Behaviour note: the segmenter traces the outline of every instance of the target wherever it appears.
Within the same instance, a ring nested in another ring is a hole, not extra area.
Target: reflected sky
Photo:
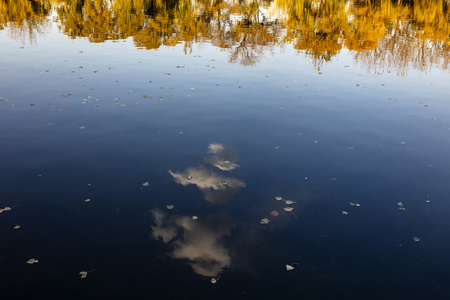
[[[449,270],[442,267],[450,264],[449,218],[450,146],[450,91],[448,83],[449,11],[447,1],[287,1],[165,1],[153,0],[77,1],[5,1],[0,2],[0,208],[11,207],[0,214],[0,281],[5,299],[55,298],[130,299],[183,299],[187,296],[198,299],[278,298],[351,299],[450,299]],[[96,269],[82,280],[79,272]],[[25,264],[31,258],[40,260],[34,265]],[[295,202],[276,201],[276,195]],[[296,269],[287,272],[285,264],[292,264]],[[217,284],[211,284],[211,277],[221,277]]]
[[[191,185],[195,185],[203,192],[205,200],[211,203],[218,204],[224,204],[242,188],[246,186],[244,182],[235,178],[223,176],[207,169],[204,165],[199,165],[197,166],[189,167],[185,170],[181,172],[174,172],[169,169],[169,174],[174,178],[175,182],[184,186]],[[236,151],[230,147],[225,147],[221,144],[215,143],[211,143],[208,147],[208,153],[213,154],[212,156],[205,157],[205,162],[214,166],[224,171],[230,171],[240,166],[235,163],[236,157]]]
[[[156,239],[160,239],[172,249],[168,255],[175,259],[187,259],[194,272],[200,275],[210,277],[217,277],[225,268],[230,266],[231,260],[229,250],[224,247],[221,240],[224,236],[230,234],[230,220],[226,215],[218,214],[208,216],[203,219],[199,219],[195,220],[191,217],[175,215],[169,215],[156,209],[152,213],[156,226],[152,226],[152,236]]]
[[[237,161],[236,152],[233,148],[229,147],[225,147],[221,144],[213,143],[208,146],[208,153],[213,154],[212,156],[205,157],[205,162],[218,168],[224,171],[231,171],[240,166],[234,162]]]

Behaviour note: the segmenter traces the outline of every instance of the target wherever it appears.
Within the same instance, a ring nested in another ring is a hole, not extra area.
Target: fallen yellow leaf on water
[[[343,216],[344,215],[348,215],[348,212],[346,211],[342,211]]]
[[[10,211],[11,209],[11,207],[6,207],[2,210],[6,211]]]
[[[286,264],[286,270],[290,271],[288,270],[294,270],[294,267],[292,265]]]
[[[290,212],[294,210],[294,208],[290,207],[285,207],[284,210],[288,212]]]
[[[213,278],[215,277],[211,278],[211,281],[209,281],[213,284],[218,283],[216,282],[220,279],[220,275],[218,278]]]
[[[278,196],[274,198],[278,201],[281,201],[282,199],[282,197]]]
[[[266,218],[262,218],[264,219],[261,219],[260,224],[264,225],[269,223],[270,221],[270,220]]]
[[[416,242],[420,242],[420,238],[416,237],[413,237],[413,240]]]
[[[0,209],[0,213],[2,213],[4,210],[5,209]]]
[[[82,271],[78,273],[81,275],[81,278],[86,278],[88,273],[87,271]]]
[[[285,203],[288,205],[296,204],[297,203],[291,200],[285,200]]]
[[[38,263],[38,260],[33,258],[31,259],[30,259],[25,263],[30,264]]]
[[[92,199],[88,198],[83,201],[85,202],[90,202],[91,200]]]
[[[173,209],[174,207],[174,205],[167,205],[166,208],[169,209]]]
[[[273,210],[270,214],[275,217],[276,217],[280,214],[275,210]]]
[[[18,229],[22,226],[19,225],[16,225],[12,228],[14,229]]]

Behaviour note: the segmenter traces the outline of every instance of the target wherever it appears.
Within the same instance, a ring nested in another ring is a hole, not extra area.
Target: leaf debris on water
[[[287,271],[292,270],[294,270],[294,267],[292,265],[286,264],[286,269]]]
[[[284,210],[288,212],[290,212],[294,210],[294,208],[292,207],[285,207]]]
[[[212,277],[210,282],[213,284],[217,283],[217,282],[220,278],[220,276],[216,278],[213,277],[213,279]]]
[[[360,207],[360,204],[359,203],[349,202],[350,205],[354,207]]]
[[[166,205],[166,208],[170,210],[174,208],[174,207],[173,203],[172,205]]]
[[[277,196],[274,198],[278,201],[281,201],[283,198],[279,196]]]
[[[194,220],[197,220],[198,218],[198,216],[192,216],[193,221]]]
[[[420,238],[415,236],[414,235],[413,240],[416,242],[420,242]]]
[[[275,217],[277,217],[279,215],[278,211],[274,210],[270,213],[270,214]]]
[[[269,223],[270,221],[270,220],[266,218],[262,218],[264,219],[261,219],[260,224],[265,225]]]
[[[14,229],[18,229],[22,226],[19,225],[16,225],[12,228]]]
[[[346,211],[342,211],[343,216],[344,215],[348,215],[348,212]]]
[[[425,201],[426,203],[430,203],[432,201],[429,199],[429,195],[427,195],[427,199]]]
[[[92,199],[88,198],[83,201],[85,202],[90,202],[91,200]]]
[[[296,204],[297,203],[291,200],[285,200],[285,203],[288,205]]]
[[[30,258],[32,259],[30,259],[25,263],[30,264],[38,263],[38,259]]]
[[[145,187],[149,186],[149,182],[145,182],[141,185]]]

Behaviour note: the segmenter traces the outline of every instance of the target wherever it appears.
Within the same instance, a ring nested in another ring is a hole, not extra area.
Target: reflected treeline
[[[207,42],[230,52],[230,61],[247,65],[256,64],[264,54],[276,46],[290,45],[309,56],[317,68],[329,61],[343,49],[352,50],[357,61],[362,61],[370,70],[376,66],[380,71],[386,68],[397,68],[402,72],[412,67],[423,70],[434,65],[447,70],[450,44],[450,2],[446,0],[419,0],[411,1],[389,0],[268,0],[264,1],[246,0],[69,0],[62,1],[52,0],[0,0],[1,29],[10,24],[22,26],[31,33],[33,29],[38,33],[44,17],[50,14],[50,7],[57,11],[60,29],[71,38],[86,37],[93,42],[101,42],[132,37],[136,46],[147,49],[155,49],[163,45],[172,46],[182,43],[187,54],[191,51],[193,43]]]
[[[37,35],[44,33],[49,23],[47,16],[49,17],[52,6],[47,0],[35,0],[31,1],[27,0],[0,0],[0,30],[3,30],[9,26],[11,35],[15,39],[34,41]]]

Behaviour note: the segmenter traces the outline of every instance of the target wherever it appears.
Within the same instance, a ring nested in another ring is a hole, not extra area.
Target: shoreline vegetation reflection
[[[309,58],[317,70],[345,49],[351,53],[355,61],[371,72],[382,72],[392,69],[403,75],[410,69],[425,71],[435,67],[448,71],[450,60],[450,2],[446,0],[423,0],[409,1],[377,0],[371,1],[345,0],[276,0],[259,1],[153,0],[99,0],[93,1],[71,0],[1,0],[0,5],[0,30],[8,30],[11,38],[36,43],[36,38],[48,31],[52,21],[56,22],[60,31],[71,38],[85,38],[94,43],[101,43],[109,40],[116,41],[132,37],[135,47],[150,50],[182,44],[186,54],[192,54],[194,43],[208,43],[229,52],[229,62],[247,65],[255,65],[268,53],[279,47],[292,47]]]

